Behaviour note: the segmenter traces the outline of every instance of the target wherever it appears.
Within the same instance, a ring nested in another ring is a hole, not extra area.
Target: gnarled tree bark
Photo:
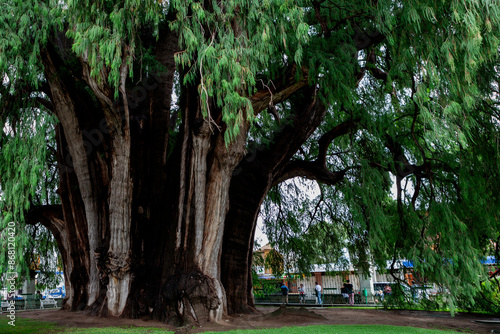
[[[100,74],[103,80],[96,80],[91,74],[87,59],[77,57],[62,46],[70,45],[63,35],[55,37],[41,55],[51,104],[45,104],[59,119],[57,138],[60,181],[61,212],[51,219],[38,217],[55,235],[63,258],[67,292],[64,309],[83,310],[100,316],[152,317],[177,323],[219,321],[225,313],[252,311],[251,272],[252,248],[259,208],[270,187],[288,178],[302,176],[334,184],[342,179],[344,171],[330,173],[325,166],[326,149],[335,133],[325,136],[321,148],[323,154],[314,162],[290,161],[295,154],[321,123],[328,108],[319,101],[317,87],[310,87],[307,70],[293,66],[283,70],[282,76],[271,86],[256,92],[250,98],[255,115],[269,108],[277,116],[274,105],[297,95],[304,96],[294,105],[295,111],[276,134],[270,147],[246,153],[246,138],[250,124],[244,120],[239,134],[229,145],[224,140],[225,125],[222,121],[221,107],[210,101],[208,115],[202,115],[197,83],[185,85],[180,95],[180,110],[172,110],[171,103],[176,67],[174,56],[178,49],[178,36],[163,25],[157,41],[151,45],[164,73],[142,77],[136,84],[127,79],[128,64],[122,63],[119,90],[117,96],[108,84],[105,70]],[[182,125],[177,133],[170,133],[180,115]],[[350,126],[343,124],[337,134],[345,134]]]

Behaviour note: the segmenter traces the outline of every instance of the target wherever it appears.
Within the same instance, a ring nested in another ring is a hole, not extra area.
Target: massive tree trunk
[[[179,168],[172,171],[178,184],[174,185],[171,200],[175,208],[168,234],[168,243],[165,249],[165,257],[170,259],[162,270],[161,292],[156,314],[163,320],[167,320],[173,316],[180,319],[191,319],[197,322],[214,321],[220,320],[226,308],[226,294],[220,280],[220,256],[222,248],[222,238],[226,213],[229,208],[229,186],[233,170],[244,155],[246,129],[249,125],[244,125],[243,134],[239,136],[227,148],[223,138],[223,133],[212,124],[205,120],[199,112],[196,99],[192,99],[192,93],[196,90],[192,89],[185,93],[182,105],[185,109],[183,122],[182,143],[178,153]]]
[[[309,164],[296,165],[291,160],[304,141],[314,132],[326,113],[326,108],[317,98],[317,88],[307,87],[307,73],[296,74],[297,67],[289,68],[271,89],[266,88],[250,97],[255,114],[298,93],[294,115],[278,132],[269,148],[246,153],[246,138],[250,124],[244,120],[239,133],[230,144],[224,141],[225,127],[220,106],[208,100],[208,116],[202,115],[197,82],[185,85],[179,96],[179,110],[170,108],[176,68],[173,55],[178,51],[177,36],[164,26],[153,49],[165,72],[146,75],[134,84],[126,77],[129,69],[125,60],[120,69],[120,83],[117,95],[105,81],[92,77],[87,58],[71,55],[63,46],[70,44],[61,35],[41,53],[53,112],[59,120],[57,136],[61,205],[60,210],[51,219],[48,212],[39,218],[55,235],[63,259],[67,293],[63,308],[71,310],[85,310],[91,314],[106,316],[139,317],[145,316],[178,323],[219,321],[225,313],[248,312],[253,305],[250,274],[253,241],[259,207],[271,186],[288,178],[300,175],[313,178],[322,173],[323,181],[336,183],[340,175],[326,172],[321,159]],[[178,132],[170,131],[180,123]]]
[[[158,57],[168,72],[144,79],[138,86],[125,86],[126,75],[122,76],[118,99],[114,101],[113,92],[105,83],[96,81],[90,74],[86,59],[80,59],[80,67],[70,68],[64,54],[55,48],[48,48],[42,55],[55,114],[59,120],[58,142],[60,174],[61,218],[44,219],[44,223],[55,234],[63,258],[67,292],[64,308],[72,310],[86,310],[92,314],[107,316],[152,316],[166,321],[203,323],[207,321],[218,321],[227,310],[226,293],[221,281],[220,264],[225,217],[229,207],[229,187],[233,171],[244,155],[248,122],[242,125],[241,133],[228,146],[224,139],[224,124],[207,121],[201,114],[196,86],[187,87],[181,94],[182,129],[175,138],[175,146],[170,143],[169,130],[174,119],[170,107],[175,67],[172,55],[178,50],[175,34],[168,34],[157,43]],[[90,90],[82,90],[72,79],[79,76]],[[213,106],[210,116],[217,120],[220,110]],[[128,73],[124,63],[121,73]]]
[[[333,172],[327,169],[326,162],[327,148],[334,139],[350,132],[355,129],[357,120],[353,119],[348,120],[334,127],[318,139],[319,151],[315,161],[301,161],[292,159],[303,143],[311,136],[325,116],[326,108],[317,98],[317,91],[313,88],[309,87],[301,90],[304,96],[296,106],[292,119],[276,135],[273,143],[268,147],[249,152],[236,169],[232,177],[230,190],[231,206],[226,218],[222,263],[223,282],[226,289],[237,292],[228,296],[228,308],[230,312],[246,312],[254,306],[252,290],[251,270],[253,253],[253,244],[259,211],[262,203],[270,188],[286,180],[296,177],[302,177],[312,179],[330,185],[334,185],[343,180],[346,170]]]
[[[176,323],[218,321],[225,313],[247,312],[253,304],[250,271],[255,224],[260,205],[267,192],[289,164],[289,160],[316,128],[327,110],[317,99],[315,88],[304,88],[306,80],[295,81],[295,75],[287,75],[275,92],[257,92],[252,100],[255,113],[261,112],[271,102],[278,103],[303,88],[307,98],[302,99],[292,120],[284,126],[269,149],[246,153],[245,148],[249,123],[245,121],[238,136],[229,144],[224,141],[225,126],[221,121],[221,110],[210,101],[210,118],[202,116],[196,84],[185,87],[180,96],[181,130],[172,139],[169,131],[176,119],[170,107],[175,67],[173,56],[177,49],[175,36],[169,33],[168,38],[160,39],[157,51],[167,72],[145,78],[138,85],[126,87],[123,74],[117,101],[111,89],[91,76],[85,59],[80,59],[80,67],[68,67],[64,54],[51,47],[42,55],[55,114],[60,121],[57,132],[61,204],[61,215],[42,221],[55,234],[63,259],[67,290],[64,308],[71,310],[85,310],[92,314],[104,316],[151,317]],[[89,89],[81,89],[73,80],[78,74]],[[128,67],[124,64],[121,73],[126,73]]]
[[[235,171],[231,183],[230,193],[231,201],[231,207],[226,219],[226,228],[224,232],[224,242],[222,263],[223,279],[224,285],[227,289],[235,292],[228,297],[228,308],[230,312],[246,312],[254,306],[252,290],[251,271],[254,238],[258,215],[262,202],[270,188],[275,184],[276,177],[287,164],[303,143],[312,133],[324,117],[326,110],[325,106],[316,100],[316,93],[314,88],[306,88],[304,92],[305,97],[297,107],[296,111],[288,125],[283,127],[274,139],[274,143],[268,148],[264,148],[249,153]]]

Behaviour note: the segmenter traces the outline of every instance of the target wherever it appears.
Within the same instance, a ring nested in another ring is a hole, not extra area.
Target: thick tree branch
[[[337,138],[350,132],[356,128],[356,125],[359,119],[352,119],[343,122],[324,134],[319,140],[319,151],[317,161],[319,164],[324,166],[326,163],[326,157],[328,148],[332,141]]]
[[[353,38],[355,45],[355,46],[358,51],[361,50],[366,49],[381,42],[385,39],[385,35],[384,35],[380,32],[376,31],[372,32],[367,32],[361,31],[358,27],[353,37]]]
[[[320,13],[321,9],[321,3],[324,1],[313,1],[313,5],[315,12],[315,16],[318,21],[319,22],[323,32],[323,36],[326,38],[332,37],[331,36],[332,29],[329,29],[326,20],[322,17]]]
[[[52,111],[53,105],[51,101],[39,96],[43,93],[49,96],[45,90],[48,86],[44,84],[37,88],[32,84],[22,79],[18,79],[15,83],[10,83],[7,85],[0,85],[0,95],[2,98],[0,106],[0,120],[3,114],[8,113],[11,108],[20,108],[24,105],[29,105],[28,101],[34,101]],[[14,90],[14,94],[9,93]],[[31,96],[38,95],[35,97]]]
[[[296,77],[296,68],[295,66],[285,72],[284,76],[273,81],[273,84],[265,87],[265,88],[258,91],[250,97],[255,116],[256,115],[274,105],[287,99],[296,92],[308,84],[308,78],[307,71],[302,67],[300,78],[297,82]]]
[[[422,177],[424,176],[420,173],[424,170],[423,166],[419,166],[414,164],[411,164],[405,156],[403,148],[395,139],[388,135],[386,135],[386,146],[393,155],[393,160],[395,164],[396,171],[396,176],[400,177],[401,179],[411,174],[418,174],[418,176]]]
[[[332,186],[337,184],[342,181],[348,169],[336,172],[333,172],[329,170],[323,165],[315,161],[312,162],[299,160],[295,160],[288,163],[278,175],[274,178],[272,186],[274,186],[282,182],[295,177],[302,177]]]
[[[62,207],[61,205],[40,205],[29,208],[30,209],[25,216],[25,221],[27,224],[34,225],[40,223],[54,233],[54,228],[60,232],[64,226],[64,219]]]
[[[372,49],[368,54],[366,61],[368,66],[367,67],[372,75],[377,79],[382,80],[386,82],[388,78],[388,74],[377,67],[375,49]]]
[[[354,129],[359,119],[351,119],[340,124],[324,134],[319,140],[319,152],[316,161],[311,162],[295,160],[288,163],[285,166],[275,177],[273,181],[273,186],[288,179],[295,177],[300,176],[326,184],[330,185],[334,185],[341,181],[348,169],[337,172],[330,171],[326,166],[326,158],[328,147],[334,139],[348,133]]]
[[[92,90],[99,101],[102,107],[108,126],[115,131],[119,132],[121,125],[122,120],[119,115],[115,111],[117,106],[113,102],[113,90],[106,83],[107,80],[103,80],[99,83],[96,79],[92,77],[91,73],[91,69],[87,59],[81,58],[80,57],[80,61],[83,68],[83,78],[87,84]],[[107,78],[107,74],[104,68],[101,71],[100,77]]]
[[[36,100],[39,104],[44,106],[46,108],[51,111],[53,111],[54,106],[53,106],[52,102],[48,100],[41,97],[37,97]]]
[[[231,200],[229,210],[226,217],[222,263],[223,283],[226,289],[238,290],[242,284],[246,291],[251,291],[252,285],[249,276],[250,271],[244,273],[251,265],[252,249],[258,212],[264,198],[271,186],[273,178],[294,155],[299,150],[303,143],[314,131],[324,118],[326,111],[326,106],[318,101],[316,87],[304,87],[301,91],[304,97],[299,99],[293,104],[294,112],[291,119],[283,123],[274,138],[270,147],[262,146],[248,153],[233,173],[229,195]],[[228,306],[233,312],[254,306],[252,294],[250,293],[242,299],[235,298],[233,294],[228,296]],[[248,249],[248,252],[234,252],[235,249]],[[246,237],[244,233],[251,233],[251,238]],[[268,102],[263,105],[267,108]]]

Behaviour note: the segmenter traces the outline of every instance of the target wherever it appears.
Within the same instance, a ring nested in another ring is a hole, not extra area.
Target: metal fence
[[[15,310],[30,310],[41,309],[60,308],[62,304],[62,298],[54,298],[56,305],[51,304],[47,303],[43,303],[43,308],[42,303],[40,299],[34,298],[25,298],[19,299],[14,300]],[[1,305],[1,309],[4,313],[10,305],[10,301],[6,301],[2,300]]]
[[[332,305],[348,305],[349,303],[348,299],[344,298],[342,294],[330,293],[326,293],[321,295],[323,305],[327,304]],[[255,304],[278,303],[282,303],[282,297],[283,297],[281,293],[262,293],[255,297]],[[358,293],[354,293],[354,303],[357,305],[375,305],[376,303],[375,299],[371,296],[364,296]],[[295,303],[299,303],[299,293],[288,293],[288,303],[292,304]],[[316,296],[312,294],[305,294],[305,304],[316,304],[317,302]]]
[[[377,290],[373,293],[368,292],[364,288],[362,291],[354,290],[354,305],[363,306],[379,306],[388,301],[387,298],[394,298],[394,296],[388,295],[384,295],[381,290]],[[414,304],[425,303],[434,303],[443,298],[443,294],[429,293],[429,287],[414,287],[410,289],[402,291],[405,295],[405,300]],[[254,298],[256,304],[281,304],[283,301],[283,294],[277,289],[268,289],[254,288]],[[337,292],[340,289],[334,288],[324,288],[321,297],[323,305],[349,305],[349,299],[342,294]],[[299,294],[295,292],[288,293],[288,304],[300,303]],[[317,299],[314,293],[306,293],[305,298],[305,303],[310,305],[317,304]]]

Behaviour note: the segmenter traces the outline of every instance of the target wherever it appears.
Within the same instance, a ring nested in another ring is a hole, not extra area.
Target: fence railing
[[[14,300],[15,310],[32,310],[39,309],[60,308],[62,304],[62,298],[53,298],[56,302],[56,307],[52,304],[44,304],[42,308],[40,299],[29,298],[20,299]],[[11,301],[2,300],[1,311],[5,312]]]
[[[282,303],[283,294],[279,292],[273,293],[264,293],[259,291],[255,296],[255,303]],[[326,293],[321,295],[322,300],[323,304],[344,305],[349,304],[348,300],[345,299],[342,294],[332,293]],[[354,298],[354,303],[358,305],[374,305],[375,303],[373,296],[364,296],[359,293],[355,293]],[[316,304],[317,302],[316,295],[309,293],[305,295],[305,304]],[[288,293],[288,303],[299,303],[299,293]]]

